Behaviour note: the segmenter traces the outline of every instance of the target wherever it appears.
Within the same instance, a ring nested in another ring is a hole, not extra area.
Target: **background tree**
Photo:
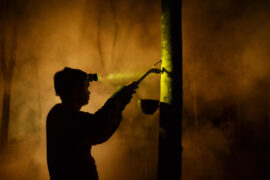
[[[0,146],[1,150],[5,150],[7,146],[10,115],[10,103],[11,97],[12,83],[17,56],[16,52],[18,47],[18,37],[21,21],[22,23],[22,13],[23,7],[26,3],[26,2],[14,0],[1,0],[0,3],[0,53],[1,71],[3,83],[3,89],[2,110],[1,123]]]

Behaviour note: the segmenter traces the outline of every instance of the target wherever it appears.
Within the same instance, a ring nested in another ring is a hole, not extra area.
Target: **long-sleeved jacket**
[[[113,99],[109,99],[100,110],[93,114],[72,109],[71,109],[62,104],[56,104],[50,111],[47,117],[47,122],[46,126],[47,134],[47,159],[49,172],[51,180],[97,180],[98,176],[94,159],[91,155],[91,146],[102,143],[109,139],[118,127],[122,118],[121,114],[122,110],[117,109]]]

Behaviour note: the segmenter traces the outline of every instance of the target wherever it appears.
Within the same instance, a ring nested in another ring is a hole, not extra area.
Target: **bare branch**
[[[116,15],[116,8],[114,3],[113,0],[110,0],[110,3],[113,16],[113,20],[115,25],[113,39],[114,37],[113,42],[113,46],[111,56],[112,61],[114,59],[115,49],[118,37],[118,34],[119,26],[117,22]]]
[[[8,66],[8,71],[10,74],[14,74],[13,73],[15,67],[16,59],[16,54],[18,43],[18,27],[14,27],[13,32],[12,40],[12,44],[10,54],[10,58]]]
[[[97,44],[98,50],[100,57],[101,62],[100,60],[100,62],[102,67],[104,67],[104,59],[102,50],[101,37],[101,24],[102,8],[102,1],[99,1],[98,12],[98,22],[97,26],[98,24],[97,31]]]
[[[7,73],[6,60],[5,45],[5,38],[3,38],[5,37],[1,38],[0,52],[1,58],[0,56],[1,69],[3,76],[4,80],[6,77]]]

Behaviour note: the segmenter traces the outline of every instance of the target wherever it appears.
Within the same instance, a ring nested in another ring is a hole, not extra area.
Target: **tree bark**
[[[182,87],[182,52],[181,17],[181,0],[161,0],[162,8],[162,68],[163,72],[161,76],[160,105],[160,121],[159,144],[158,169],[158,180],[181,180],[182,147],[182,100],[183,102],[182,96],[183,92]]]

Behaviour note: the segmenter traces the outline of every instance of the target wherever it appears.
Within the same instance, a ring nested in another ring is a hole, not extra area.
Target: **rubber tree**
[[[158,179],[163,180],[167,179],[174,180],[174,179],[181,180],[182,149],[182,134],[181,130],[182,116],[182,49],[181,12],[182,0],[161,0],[162,24],[161,38],[162,42],[162,71],[160,86],[161,87],[160,94],[160,120],[159,143],[158,168]]]

